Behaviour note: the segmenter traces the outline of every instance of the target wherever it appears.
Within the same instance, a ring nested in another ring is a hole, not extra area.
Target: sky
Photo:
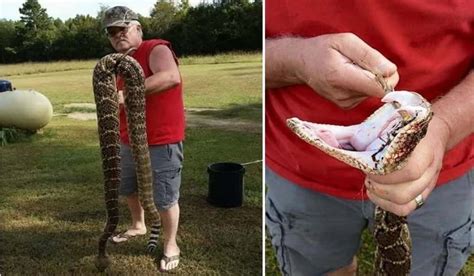
[[[99,11],[101,6],[106,6],[110,7],[120,5],[126,6],[138,13],[144,16],[149,16],[151,10],[156,2],[156,0],[38,0],[42,8],[46,8],[46,11],[49,16],[55,18],[59,18],[64,21],[70,18],[74,18],[77,14],[82,15],[90,15],[95,17]],[[19,7],[20,9],[26,0],[0,0],[0,19],[15,20],[20,20]],[[207,2],[204,0],[190,0],[189,2],[191,6],[195,6],[202,2]]]

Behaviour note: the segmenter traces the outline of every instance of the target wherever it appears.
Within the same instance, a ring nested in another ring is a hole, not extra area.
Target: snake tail
[[[153,226],[152,224],[150,236],[147,245],[147,252],[149,253],[153,253],[157,247],[158,241],[161,225],[159,224],[154,224]]]

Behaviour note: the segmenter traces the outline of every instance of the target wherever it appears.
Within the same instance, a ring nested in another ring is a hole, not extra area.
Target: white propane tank
[[[8,91],[0,93],[0,127],[14,127],[22,129],[33,130],[33,131],[41,128],[47,125],[52,118],[53,108],[47,97],[37,91],[31,90],[15,90],[13,91]]]

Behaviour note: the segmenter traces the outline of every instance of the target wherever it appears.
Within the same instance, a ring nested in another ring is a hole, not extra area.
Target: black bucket
[[[0,80],[0,92],[12,91],[12,87],[11,82],[10,82],[6,80]]]
[[[228,208],[241,206],[243,202],[244,183],[243,178],[246,169],[240,164],[227,162],[229,163],[215,163],[208,166],[209,182],[208,202],[215,206]]]

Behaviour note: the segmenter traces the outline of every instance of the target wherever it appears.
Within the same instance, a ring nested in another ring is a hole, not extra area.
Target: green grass
[[[24,141],[28,140],[31,136],[32,135],[36,133],[37,132],[32,131],[19,129],[15,128],[4,128],[0,127],[0,146],[4,146],[10,143],[16,142],[19,141]]]
[[[0,272],[10,275],[157,275],[156,259],[161,255],[147,256],[144,252],[146,238],[140,238],[123,245],[107,247],[113,262],[107,273],[98,273],[93,264],[97,249],[97,241],[103,227],[105,219],[101,166],[96,121],[76,121],[63,116],[55,116],[42,132],[25,141],[16,142],[0,148]],[[245,176],[245,199],[242,207],[226,209],[214,207],[207,203],[207,164],[224,161],[243,162],[261,159],[261,134],[237,129],[229,130],[210,126],[186,129],[185,156],[180,204],[181,214],[178,242],[182,252],[181,262],[177,273],[184,275],[260,275],[262,271],[261,215],[262,163],[247,166]],[[241,62],[223,64],[181,65],[185,88],[185,103],[187,108],[209,107],[221,109],[220,113],[205,115],[223,119],[229,117],[261,122],[261,75],[260,62],[255,53],[252,62],[246,58]],[[32,88],[46,95],[52,102],[55,113],[72,112],[63,105],[70,103],[92,103],[91,68],[82,68],[79,62],[77,66],[66,71],[51,71],[44,73],[29,73],[23,65],[19,65],[18,74],[9,78],[18,89]],[[130,222],[128,209],[122,201],[120,229],[125,229]],[[235,111],[236,107],[243,108],[243,112]],[[246,73],[244,77],[235,72]],[[229,84],[236,86],[229,90]]]
[[[217,118],[228,119],[234,118],[243,119],[251,121],[256,121],[261,122],[259,113],[261,112],[261,104],[257,103],[246,105],[230,105],[230,107],[226,109],[208,110],[196,111],[195,113],[198,115],[212,116]]]
[[[239,52],[235,52],[231,53],[227,53],[219,54],[211,56],[185,56],[180,59],[180,64],[184,65],[199,64],[214,64],[231,63],[254,62],[261,62],[263,56],[259,53]]]
[[[69,107],[67,106],[62,110],[66,113],[71,113],[75,112],[84,113],[95,113],[96,111],[95,106],[94,108],[86,106],[83,107],[79,106],[71,106]]]
[[[261,61],[257,54],[248,55],[240,62],[217,64],[196,64],[180,66],[183,77],[183,82],[185,93],[185,104],[187,108],[194,107],[207,107],[240,110],[249,106],[261,108],[262,97],[261,90]],[[16,88],[22,90],[33,89],[46,95],[52,103],[55,114],[65,112],[64,105],[70,103],[93,103],[92,84],[92,69],[95,62],[88,62],[88,67],[83,69],[84,62],[71,62],[70,66],[77,66],[78,70],[60,71],[50,71],[43,73],[27,74],[29,69],[24,64],[10,65],[13,71],[24,73],[20,75],[13,75],[8,78]],[[261,112],[257,110],[245,118],[261,118]],[[54,68],[54,65],[49,64],[44,68]],[[2,65],[0,72],[0,77],[5,69]],[[58,63],[60,68],[64,63]],[[203,61],[209,58],[204,56]]]
[[[87,70],[93,68],[98,60],[76,60],[74,61],[42,62],[30,62],[18,64],[5,64],[0,67],[0,77],[6,77],[18,75],[23,75],[45,73],[51,72],[74,71],[85,69]],[[262,59],[260,53],[235,52],[236,53],[226,53],[209,56],[187,56],[180,58],[180,65],[212,64],[237,63],[261,63]]]

